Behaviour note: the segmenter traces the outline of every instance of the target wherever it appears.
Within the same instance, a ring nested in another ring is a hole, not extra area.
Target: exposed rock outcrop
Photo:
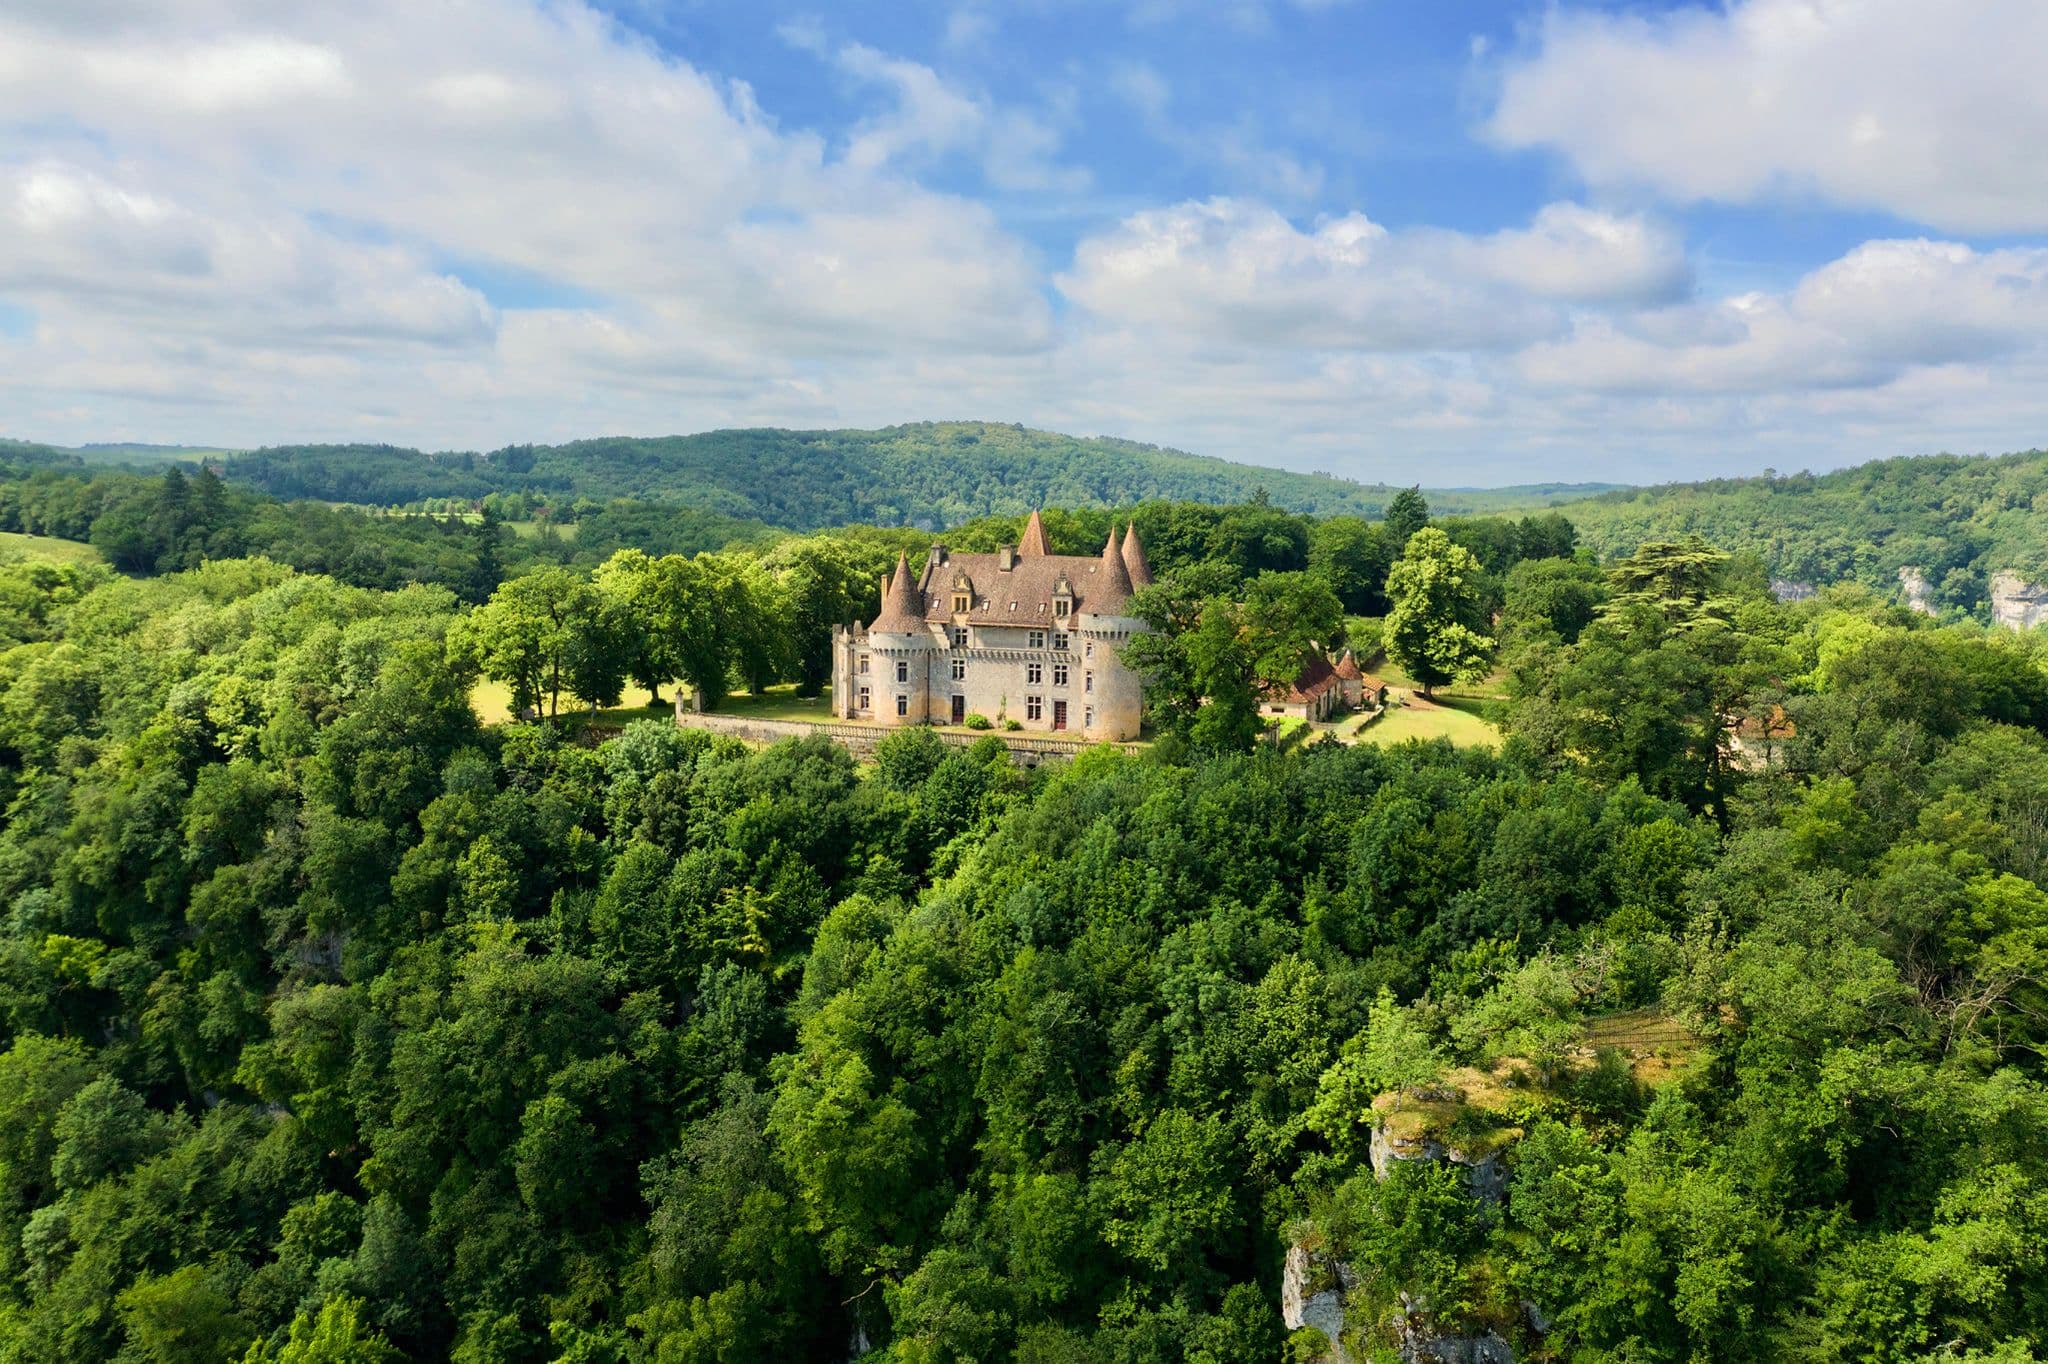
[[[1905,604],[1912,610],[1928,615],[1937,614],[1933,599],[1933,589],[1923,570],[1915,565],[1899,568],[1898,577]]]
[[[1468,1188],[1474,1197],[1485,1203],[1498,1203],[1505,1194],[1506,1173],[1498,1151],[1467,1151],[1444,1143],[1433,1136],[1405,1137],[1392,1135],[1389,1125],[1376,1125],[1371,1133],[1370,1160],[1376,1177],[1386,1179],[1396,1163],[1418,1160],[1456,1164],[1464,1168]]]
[[[1779,578],[1773,578],[1770,582],[1770,589],[1776,599],[1782,602],[1791,602],[1809,599],[1817,595],[1817,587],[1815,583]]]
[[[1404,1364],[1514,1364],[1514,1347],[1504,1338],[1491,1330],[1481,1335],[1435,1335],[1425,1323],[1425,1319],[1404,1296],[1402,1308],[1397,1312],[1394,1325],[1399,1355]]]
[[[1324,1364],[1351,1364],[1351,1358],[1340,1341],[1346,1322],[1345,1294],[1358,1283],[1349,1265],[1309,1249],[1298,1240],[1290,1245],[1285,1261],[1281,1289],[1283,1324],[1289,1332],[1308,1327],[1321,1331],[1331,1344],[1322,1357]]]
[[[2048,586],[2028,582],[2015,572],[2002,571],[1992,575],[1988,585],[1992,618],[1996,624],[2017,630],[2027,630],[2048,621]]]

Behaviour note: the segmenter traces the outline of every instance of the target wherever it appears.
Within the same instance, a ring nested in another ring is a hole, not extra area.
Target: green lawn
[[[90,544],[58,538],[0,531],[0,560],[37,558],[66,563],[101,563],[104,557]]]
[[[1478,705],[1470,699],[1447,697],[1440,693],[1438,707],[1428,709],[1397,704],[1389,707],[1385,713],[1358,732],[1357,741],[1391,745],[1408,740],[1445,738],[1459,746],[1497,748],[1501,739],[1499,729],[1480,714]]]
[[[719,713],[775,720],[831,721],[830,694],[810,699],[797,698],[793,684],[771,688],[760,698],[744,692],[728,695],[719,707]],[[679,692],[687,696],[687,689],[678,683],[664,689],[661,705],[649,707],[645,690],[629,685],[622,705],[597,712],[596,724],[616,728],[637,719],[672,716],[674,696]],[[505,684],[487,679],[480,681],[471,693],[472,707],[484,725],[505,724],[512,719],[510,690]],[[564,695],[561,714],[564,719],[587,717],[588,712]]]

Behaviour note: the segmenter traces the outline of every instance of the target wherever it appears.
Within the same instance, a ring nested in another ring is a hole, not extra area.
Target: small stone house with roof
[[[1034,510],[1019,544],[988,553],[955,553],[935,543],[915,572],[904,556],[883,584],[881,612],[869,625],[840,626],[834,632],[833,706],[838,717],[893,725],[963,723],[969,715],[1016,721],[1026,730],[1069,733],[1090,740],[1117,741],[1137,738],[1142,718],[1142,678],[1121,659],[1121,646],[1146,625],[1128,612],[1131,595],[1154,579],[1133,523],[1120,540],[1113,528],[1100,556],[1053,555],[1041,518]]]
[[[1265,714],[1320,722],[1343,710],[1377,709],[1383,702],[1385,687],[1380,680],[1363,673],[1348,647],[1334,663],[1321,656],[1310,657],[1289,687],[1272,689],[1264,699]]]

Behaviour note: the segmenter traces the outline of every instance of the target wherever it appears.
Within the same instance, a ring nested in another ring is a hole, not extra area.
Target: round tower
[[[899,553],[899,562],[884,597],[881,612],[868,628],[867,642],[873,668],[873,710],[877,721],[886,724],[921,724],[928,719],[930,703],[930,665],[938,646],[926,622],[922,594],[911,579],[906,557]]]
[[[1121,649],[1131,636],[1148,628],[1143,620],[1128,613],[1133,587],[1125,547],[1135,548],[1142,563],[1142,547],[1137,547],[1134,528],[1122,547],[1113,526],[1097,572],[1089,575],[1073,624],[1082,654],[1082,731],[1085,738],[1106,741],[1137,739],[1143,715],[1143,678],[1122,660]]]

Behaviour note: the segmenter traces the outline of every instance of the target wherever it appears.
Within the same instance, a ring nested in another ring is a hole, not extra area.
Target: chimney
[[[999,548],[998,554],[1000,571],[1008,572],[1013,570],[1016,558],[1016,550],[1014,545],[1004,545]]]

